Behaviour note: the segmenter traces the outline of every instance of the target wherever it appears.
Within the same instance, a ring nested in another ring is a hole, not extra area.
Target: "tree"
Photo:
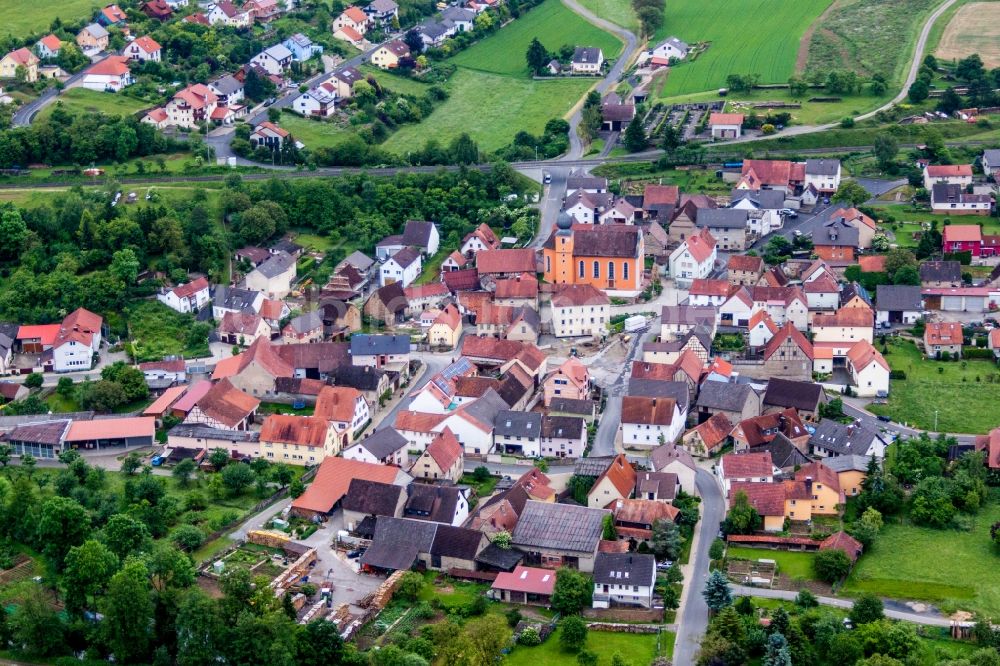
[[[669,123],[664,123],[661,135],[661,142],[660,147],[667,152],[671,152],[677,149],[683,142],[683,138],[681,132],[674,126]]]
[[[768,638],[765,656],[762,662],[762,666],[792,666],[792,660],[789,647],[788,642],[781,633],[776,632],[771,634]]]
[[[95,540],[88,540],[81,545],[71,548],[66,557],[66,565],[62,580],[65,590],[65,599],[70,612],[80,612],[101,594],[117,569],[119,562],[118,557],[104,544]]]
[[[424,586],[423,576],[415,572],[407,572],[401,578],[395,594],[404,600],[411,601],[416,601]]]
[[[940,477],[931,477],[922,479],[913,491],[912,498],[911,518],[917,525],[924,525],[940,529],[951,525],[957,511],[951,499],[951,488],[948,480]]]
[[[817,598],[810,590],[804,588],[800,590],[795,599],[795,604],[801,608],[813,608],[819,605]]]
[[[116,277],[128,286],[134,285],[137,280],[139,271],[141,267],[138,259],[134,251],[130,248],[125,248],[115,252],[111,263],[108,269],[110,273]]]
[[[512,546],[512,535],[507,530],[501,530],[492,536],[491,543],[502,550],[509,550]]]
[[[862,515],[854,527],[852,534],[864,546],[866,550],[870,549],[874,544],[883,524],[882,514],[875,507],[869,507],[864,510]]]
[[[637,10],[636,14],[641,26],[641,31],[644,37],[651,37],[662,26],[664,19],[663,10],[656,6],[644,5]]]
[[[532,73],[536,75],[541,75],[544,71],[551,59],[549,53],[537,38],[533,38],[529,45],[525,55],[528,66]]]
[[[134,475],[142,466],[142,460],[138,453],[134,452],[130,452],[121,462],[121,470],[125,475],[130,476]]]
[[[928,82],[918,77],[910,86],[908,90],[908,96],[910,101],[916,104],[919,104],[928,98],[930,89]]]
[[[180,605],[176,619],[177,649],[177,666],[211,666],[222,660],[220,654],[220,648],[217,644],[223,631],[214,602],[201,591],[196,589],[185,596]],[[324,645],[316,645],[312,648],[321,652]],[[331,627],[333,623],[323,622]],[[306,666],[306,661],[301,661],[302,665]],[[333,660],[328,663],[339,663]]]
[[[725,543],[722,539],[716,538],[713,541],[709,551],[709,558],[712,560],[721,560],[725,553]]]
[[[26,653],[43,656],[56,654],[66,649],[64,638],[65,628],[54,607],[49,596],[40,585],[33,585],[26,588],[11,619],[11,626],[14,643],[22,647]]]
[[[722,572],[718,570],[714,570],[711,574],[706,582],[705,588],[702,593],[707,605],[712,611],[717,612],[732,604],[732,597],[728,580]]]
[[[885,272],[892,278],[896,272],[904,267],[908,266],[916,268],[918,263],[913,253],[906,249],[898,248],[889,251],[885,260]]]
[[[74,389],[74,383],[72,378],[64,376],[59,378],[57,385],[56,392],[59,395],[64,398],[70,398]]]
[[[636,118],[630,122],[623,135],[622,140],[625,147],[629,152],[638,152],[643,150],[647,147],[648,143],[646,135],[640,119]]]
[[[25,386],[30,389],[37,389],[42,387],[44,381],[43,376],[39,373],[32,372],[25,378],[24,383]]]
[[[874,138],[873,153],[880,167],[884,169],[893,163],[898,153],[899,146],[897,141],[893,135],[886,133],[880,133]]]
[[[904,266],[896,272],[893,278],[893,284],[898,285],[904,285],[919,286],[921,282],[918,268],[914,266]]]
[[[43,546],[43,550],[52,562],[57,570],[61,570],[65,559],[70,549],[83,543],[90,533],[90,517],[86,509],[73,499],[62,497],[52,497],[43,504],[37,528],[37,539]]]
[[[588,629],[585,622],[577,615],[571,615],[563,620],[560,625],[560,629],[559,642],[561,647],[567,651],[576,652],[582,649],[586,643]]]
[[[220,474],[224,485],[235,496],[240,496],[250,486],[254,483],[256,476],[250,467],[244,464],[234,464],[225,466]]]
[[[305,491],[305,485],[300,479],[296,478],[291,483],[289,486],[289,494],[293,499],[298,497],[302,495]]]
[[[153,605],[150,595],[149,574],[145,564],[140,559],[130,558],[124,565],[111,579],[104,599],[103,610],[106,619],[102,626],[108,631],[108,643],[117,660],[127,663],[145,660],[149,653],[152,635]]]
[[[678,527],[674,522],[662,519],[657,519],[653,524],[652,529],[651,548],[654,555],[660,560],[667,559],[672,560],[676,560],[680,554],[683,538]]]
[[[851,562],[847,555],[842,550],[834,548],[818,552],[814,557],[813,562],[813,567],[814,571],[819,578],[824,581],[832,584],[842,579],[850,570]]]
[[[188,487],[191,478],[197,470],[197,465],[191,458],[185,458],[177,463],[174,467],[171,473],[182,487]]]
[[[759,514],[749,501],[747,494],[742,491],[738,491],[733,499],[731,507],[723,524],[723,531],[727,534],[751,534],[762,522]]]
[[[869,593],[864,593],[855,600],[849,613],[850,620],[857,626],[877,621],[884,618],[883,603],[877,596]]]
[[[557,570],[556,580],[551,601],[552,608],[563,615],[571,615],[578,614],[583,607],[590,606],[593,592],[593,584],[591,578],[584,573],[563,567]]]
[[[224,448],[214,448],[209,455],[209,462],[217,472],[222,470],[230,460],[230,455]]]
[[[103,530],[103,541],[122,562],[130,555],[135,554],[146,546],[151,538],[148,529],[145,524],[126,513],[119,513],[111,516]]]
[[[121,386],[126,401],[130,402],[146,398],[148,394],[148,387],[142,372],[120,360],[102,369],[101,375],[103,380],[116,383]]]
[[[793,98],[800,98],[807,94],[808,90],[808,82],[802,79],[795,77],[791,77],[788,82],[790,93]]]
[[[458,136],[453,139],[449,146],[449,153],[453,161],[458,164],[476,164],[479,160],[479,151],[478,146],[468,133],[463,132]]]
[[[100,412],[110,412],[128,402],[124,389],[118,382],[102,380],[95,382],[84,382],[79,389],[81,394],[80,401],[84,408]]]
[[[613,541],[617,539],[617,533],[614,522],[614,516],[610,514],[606,514],[602,520],[602,539],[610,541]]]
[[[194,551],[204,543],[205,537],[201,529],[195,525],[183,524],[175,528],[170,535],[171,541],[180,548],[186,551]]]
[[[844,203],[855,207],[860,205],[871,198],[871,194],[861,185],[857,181],[849,180],[842,183],[833,197],[834,202]]]

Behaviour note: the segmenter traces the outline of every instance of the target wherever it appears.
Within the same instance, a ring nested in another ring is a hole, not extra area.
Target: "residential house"
[[[288,324],[282,330],[282,339],[289,343],[296,343],[321,342],[324,338],[324,323],[322,313],[316,309],[290,319]]]
[[[178,312],[183,313],[196,312],[206,305],[211,301],[210,287],[206,278],[200,277],[189,282],[170,288],[162,288],[157,295],[157,300]]]
[[[711,112],[709,118],[708,125],[710,130],[710,134],[713,139],[736,139],[741,137],[742,133],[742,126],[745,119],[744,114],[740,113],[733,113]]]
[[[544,415],[541,421],[540,456],[558,458],[583,458],[588,439],[586,420],[581,417]]]
[[[839,189],[841,181],[841,165],[839,160],[824,158],[817,159],[807,159],[805,163],[805,179],[803,184],[805,188],[811,187],[822,194],[832,195]]]
[[[847,352],[847,368],[851,378],[851,383],[854,389],[854,394],[860,397],[885,397],[889,391],[890,367],[880,352],[869,342],[862,340],[854,344]]]
[[[264,69],[268,74],[275,75],[281,75],[290,67],[293,60],[293,54],[284,44],[278,43],[264,50],[252,58],[251,63]]]
[[[473,257],[479,252],[485,250],[494,250],[500,248],[500,242],[493,230],[486,223],[481,223],[478,227],[464,237],[459,250],[461,254],[467,257]]]
[[[489,389],[477,400],[459,407],[450,413],[445,415],[445,419],[436,426],[437,432],[449,427],[462,446],[466,454],[485,455],[493,450],[493,431],[497,416],[501,411],[510,408],[494,389]]]
[[[408,486],[412,478],[402,470],[394,466],[374,464],[338,457],[328,457],[322,461],[313,482],[308,485],[305,492],[293,501],[291,505],[292,515],[308,519],[319,519],[324,520],[336,510],[347,493],[351,482],[358,479],[404,486]]]
[[[774,377],[769,380],[762,399],[762,407],[763,413],[768,414],[783,412],[789,408],[794,409],[801,420],[806,422],[819,420],[820,406],[827,401],[821,384],[810,381],[797,381]]]
[[[260,335],[246,351],[216,364],[212,379],[220,379],[227,378],[240,389],[255,396],[262,396],[274,392],[277,378],[290,378],[296,375],[296,368],[278,354],[278,348],[270,344],[269,335]],[[287,346],[282,349],[292,349],[292,346]]]
[[[960,287],[962,283],[962,270],[960,261],[938,261],[932,260],[922,262],[919,266],[919,270],[922,287]]]
[[[410,286],[403,291],[408,303],[408,314],[417,315],[429,309],[439,309],[447,303],[450,293],[445,285],[439,281],[426,284]]]
[[[388,258],[380,270],[380,285],[384,286],[399,281],[405,289],[420,275],[422,268],[421,253],[415,248],[407,247]]]
[[[99,352],[101,344],[103,319],[98,315],[82,308],[79,308],[63,319],[52,342],[52,367],[55,372],[67,372],[91,369],[95,357]]]
[[[780,329],[766,310],[757,310],[751,317],[747,325],[747,338],[748,344],[751,349],[759,349],[763,347],[778,333]]]
[[[141,11],[148,17],[162,22],[171,18],[173,14],[173,9],[169,3],[165,0],[150,0],[141,5]]]
[[[608,334],[610,318],[610,300],[604,292],[589,284],[571,284],[564,287],[553,295],[551,301],[553,334],[557,337],[567,337],[590,336],[596,338],[603,338]]]
[[[387,285],[375,291],[365,304],[363,311],[367,316],[390,327],[403,321],[408,304],[406,298],[402,282],[395,282]]]
[[[346,432],[349,440],[353,441],[369,423],[371,419],[369,406],[361,392],[356,389],[344,386],[326,386],[321,389],[317,397],[314,411],[314,415],[329,422],[340,431]]]
[[[823,273],[821,276],[802,285],[802,290],[805,294],[810,312],[825,311],[832,311],[837,309],[840,303],[840,288],[836,280],[827,273]]]
[[[664,444],[650,451],[649,460],[653,471],[657,473],[671,473],[676,475],[681,488],[687,493],[695,494],[695,487],[696,465],[690,453],[681,447],[673,444]]]
[[[846,264],[854,263],[856,250],[859,246],[860,235],[858,229],[846,222],[834,218],[813,233],[814,252],[819,258],[831,263]]]
[[[328,80],[308,89],[300,94],[293,100],[292,107],[296,112],[304,116],[325,118],[329,117],[335,113],[338,97],[334,85]]]
[[[381,69],[393,69],[398,67],[400,60],[411,56],[409,47],[401,40],[396,39],[383,44],[374,51],[370,56],[370,60],[372,64]]]
[[[591,192],[583,189],[578,189],[567,196],[563,203],[563,212],[569,216],[574,223],[597,224],[601,214],[613,204],[614,198],[612,194]]]
[[[634,226],[575,225],[567,214],[561,213],[557,221],[557,230],[552,233],[543,246],[545,280],[555,284],[587,284],[607,292],[609,296],[635,296],[641,291],[644,262],[644,248],[642,231]],[[482,252],[477,258],[477,264],[482,256]]]
[[[593,608],[609,608],[615,606],[635,606],[643,608],[652,608],[656,577],[655,558],[652,554],[599,552],[596,557],[593,574],[594,586],[592,604]]]
[[[371,26],[372,21],[364,11],[356,6],[347,6],[347,8],[334,20],[332,28],[334,32],[346,27],[353,29],[362,35],[366,33]]]
[[[262,121],[253,128],[248,140],[253,148],[266,148],[273,151],[281,149],[290,136],[288,131],[268,121]]]
[[[403,510],[404,517],[455,526],[463,524],[469,515],[469,504],[470,488],[463,486],[459,486],[423,483],[412,483],[408,488],[408,497]]]
[[[749,285],[756,285],[759,280],[764,275],[765,265],[762,258],[758,256],[752,256],[733,254],[729,258],[727,264],[727,278],[729,283],[734,286]]]
[[[783,434],[779,432],[770,441],[753,448],[755,452],[767,452],[771,455],[773,464],[784,473],[788,474],[809,463],[810,459],[804,454],[800,448]]]
[[[871,463],[871,458],[854,454],[847,454],[834,457],[824,458],[823,465],[837,473],[840,489],[846,497],[858,496],[862,492],[864,481],[867,477],[867,471]]]
[[[876,324],[880,326],[887,324],[899,324],[912,325],[923,316],[923,302],[920,287],[907,285],[877,285],[876,290]]]
[[[591,388],[590,376],[587,368],[575,357],[571,357],[548,375],[543,382],[544,405],[550,406],[554,398],[567,398],[577,400],[584,400],[589,399]]]
[[[123,10],[115,4],[109,4],[102,8],[97,15],[97,22],[106,27],[113,26],[125,26],[127,22],[127,16]]]
[[[378,25],[385,26],[392,25],[394,21],[398,21],[398,16],[399,8],[397,3],[392,0],[374,0],[362,9],[374,23]]]
[[[706,229],[701,229],[698,233],[690,236],[685,240],[670,254],[669,263],[669,271],[678,287],[688,287],[694,279],[707,277],[714,271],[717,257],[717,246],[715,237]]]
[[[712,416],[720,413],[726,416],[729,421],[735,423],[760,415],[761,411],[761,396],[748,384],[734,384],[718,381],[706,381],[702,385],[697,398],[696,406],[699,423],[707,420]]]
[[[119,92],[133,82],[128,63],[129,59],[125,56],[112,55],[89,67],[84,74],[81,86],[87,89],[102,92]]]
[[[733,495],[730,492],[734,483],[761,484],[773,482],[775,476],[780,475],[780,470],[774,466],[769,452],[748,452],[726,454],[721,457],[719,462],[716,466],[716,472],[722,483],[725,495],[731,499]]]
[[[809,431],[793,408],[789,408],[783,411],[767,413],[759,416],[746,419],[738,423],[731,433],[734,443],[734,450],[741,453],[770,442],[779,434],[783,435],[799,448],[804,451],[810,435]]]
[[[17,78],[19,70],[23,70],[25,83],[35,83],[38,79],[38,70],[39,58],[29,48],[23,47],[5,54],[0,61],[0,79],[13,79]]]
[[[202,84],[193,84],[175,93],[175,94],[163,109],[166,114],[165,124],[176,127],[194,129],[200,124],[209,122],[218,107],[218,97],[206,86]]]
[[[538,311],[538,282],[533,274],[526,273],[512,278],[495,280],[494,303],[501,306],[520,307],[528,307]]]
[[[223,316],[217,330],[221,342],[242,347],[251,347],[260,337],[269,340],[272,332],[270,325],[260,316],[251,312],[226,312]]]
[[[680,439],[685,449],[699,456],[707,456],[722,448],[727,442],[733,429],[732,423],[724,413],[720,412],[714,414],[705,421],[684,433]]]
[[[286,252],[280,252],[273,255],[246,275],[245,280],[246,287],[266,294],[267,298],[276,299],[282,299],[290,293],[296,276],[296,263],[294,258]]]
[[[457,482],[464,472],[464,452],[462,447],[451,431],[446,427],[433,438],[408,471],[415,479],[446,480]]]
[[[622,411],[621,424],[623,445],[627,448],[643,447],[652,448],[661,444],[675,442],[684,429],[687,415],[686,410],[682,413],[676,400],[669,398],[650,398],[638,396],[625,396],[622,400]]]
[[[875,457],[881,460],[884,456],[887,444],[878,431],[859,424],[843,424],[831,419],[826,419],[815,425],[815,429],[808,442],[808,450],[811,455],[823,458],[851,455],[863,456],[867,458]]]
[[[439,246],[439,233],[434,222],[410,220],[405,225],[403,234],[393,235],[385,237],[376,244],[376,256],[379,261],[385,262],[396,253],[408,248],[416,248],[422,255],[429,256],[435,254]]]
[[[967,251],[971,253],[972,257],[978,257],[981,253],[983,241],[982,228],[978,225],[957,225],[953,224],[945,226],[942,230],[942,249],[944,253],[957,253]]]
[[[962,357],[962,348],[964,337],[961,323],[952,321],[946,322],[926,322],[923,339],[925,353],[928,357],[937,359],[944,358],[958,359]]]
[[[34,47],[36,53],[40,59],[51,59],[57,57],[62,47],[62,41],[55,34],[50,34],[37,41]]]
[[[609,463],[597,478],[588,493],[588,506],[592,508],[614,508],[616,501],[629,499],[636,485],[637,476],[635,469],[624,454],[618,454]]]
[[[270,22],[281,16],[283,12],[282,8],[279,4],[278,0],[248,0],[243,7],[244,10],[250,11],[255,21],[259,23],[265,24]]]
[[[751,234],[761,237],[781,228],[785,222],[781,212],[785,207],[785,196],[780,190],[745,190],[733,189],[731,195],[731,208],[747,211],[747,231]]]
[[[599,215],[598,220],[600,224],[635,224],[636,208],[624,198],[619,198],[610,206]]]
[[[601,49],[594,47],[583,47],[577,46],[571,58],[571,70],[573,73],[594,74],[601,72],[604,61],[604,56]]]
[[[448,303],[441,311],[434,320],[428,332],[428,341],[431,346],[439,348],[453,349],[457,346],[462,333],[461,315],[455,305]]]
[[[671,306],[662,306],[661,316],[660,339],[664,341],[671,340],[678,340],[693,331],[701,329],[709,332],[709,339],[714,337],[717,314],[716,308],[709,306],[679,305]]]
[[[401,515],[407,498],[406,488],[398,485],[361,479],[352,479],[341,504],[343,512],[343,524],[348,531],[369,539],[374,536],[375,522],[381,517],[396,517]]]
[[[541,606],[548,607],[551,603],[551,598],[554,591],[556,576],[551,570],[517,565],[513,572],[500,572],[494,580],[488,595],[494,599],[504,603]]]
[[[973,183],[973,172],[972,165],[968,164],[948,165],[931,165],[929,164],[924,167],[923,174],[924,188],[929,191],[933,190],[934,186],[941,184],[958,186],[960,188],[964,188]]]
[[[874,338],[874,315],[869,311],[858,308],[840,309],[832,314],[817,313],[813,318],[812,327],[813,338],[812,342],[814,349],[830,349],[834,359],[845,357],[847,351],[855,342],[862,340],[872,343]]]
[[[588,573],[592,572],[603,532],[604,515],[613,515],[608,510],[535,501],[527,501],[512,534],[512,546],[525,552],[525,563],[554,569],[564,566]]]
[[[963,186],[952,184],[936,183],[931,190],[931,210],[935,213],[953,215],[980,215],[984,216],[990,214],[993,207],[993,198],[988,194],[967,193]]]
[[[212,314],[214,319],[220,320],[226,312],[251,312],[256,314],[261,312],[265,299],[263,294],[257,291],[235,288],[230,288],[220,285],[211,290],[212,300]]]
[[[494,448],[498,453],[525,457],[536,458],[541,455],[540,450],[541,427],[542,415],[537,412],[526,412],[502,410],[497,415],[494,423],[493,438]]]
[[[669,238],[672,243],[681,243],[698,232],[696,225],[697,217],[702,211],[714,209],[719,207],[715,200],[707,195],[700,194],[681,195],[677,206],[670,217],[668,233]]]
[[[992,177],[997,183],[997,173],[1000,168],[1000,150],[994,149],[985,149],[981,158],[981,164],[984,175],[988,178]]]
[[[260,434],[261,456],[269,461],[295,465],[315,465],[321,463],[326,457],[335,455],[341,448],[340,433],[321,418],[286,414],[272,414],[264,420]]]
[[[229,379],[223,379],[211,386],[198,400],[185,419],[184,423],[205,425],[214,428],[229,430],[248,430],[255,418],[260,401],[235,387]]]
[[[253,16],[251,12],[244,8],[238,8],[229,0],[218,0],[206,7],[205,15],[211,25],[223,24],[224,26],[240,29],[250,27],[253,22]]]
[[[378,430],[344,449],[342,453],[344,458],[376,464],[393,465],[401,467],[407,462],[407,440],[401,434],[391,427],[387,427]]]
[[[669,64],[670,59],[683,60],[687,56],[690,51],[690,46],[676,37],[672,36],[640,54],[637,62],[640,66],[647,62],[654,66],[662,64]]]
[[[408,335],[388,335],[358,334],[351,337],[350,346],[351,364],[357,366],[365,366],[377,368],[386,368],[403,371],[406,375],[410,359],[410,339]]]
[[[507,278],[514,278],[525,273],[532,274],[537,273],[537,263],[535,250],[530,248],[512,249],[483,250],[475,255],[476,269],[480,277],[490,276],[496,279]]]
[[[764,190],[769,189],[782,191],[786,195],[792,195],[805,184],[805,163],[795,163],[785,160],[765,160],[747,159],[742,162],[741,173],[736,185],[736,189],[747,190]]]
[[[840,220],[857,229],[859,233],[859,249],[871,249],[872,241],[878,230],[877,224],[872,218],[858,210],[856,207],[838,209],[832,213],[831,219]]]
[[[138,368],[143,374],[148,387],[153,390],[164,389],[179,384],[184,384],[186,380],[186,365],[183,359],[179,358],[173,360],[148,362],[138,364]],[[174,400],[180,397],[187,386],[179,386],[180,392],[174,392]]]
[[[108,49],[110,36],[107,30],[96,22],[83,27],[77,35],[75,41],[84,54],[95,54]],[[0,66],[0,72],[2,72],[2,66]]]
[[[688,291],[688,303],[693,306],[721,306],[727,299],[732,286],[727,280],[698,278],[693,280]]]

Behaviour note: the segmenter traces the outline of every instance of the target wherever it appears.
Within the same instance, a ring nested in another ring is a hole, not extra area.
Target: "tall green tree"
[[[629,152],[638,152],[646,149],[648,145],[648,141],[640,118],[636,117],[629,124],[624,133],[622,138],[623,144]]]
[[[177,649],[177,666],[214,666],[221,660],[221,651],[220,644],[222,640],[223,627],[213,601],[196,588],[185,597],[181,604],[176,621]],[[315,646],[319,651],[322,646]]]
[[[125,513],[118,513],[110,517],[103,530],[103,541],[122,562],[130,555],[134,554],[149,544],[150,538],[149,530],[142,522]]]
[[[891,165],[894,161],[898,153],[899,147],[898,142],[893,135],[886,133],[881,133],[875,136],[873,144],[873,153],[880,167],[884,169]]]
[[[842,183],[832,198],[834,201],[856,207],[862,204],[871,198],[871,194],[859,183],[853,180],[847,180]]]
[[[728,606],[732,605],[732,596],[728,580],[720,570],[714,570],[709,577],[702,593],[707,605],[712,611],[717,612]]]
[[[677,560],[683,543],[683,539],[678,526],[672,521],[660,519],[653,522],[652,528],[651,549],[654,555],[659,559]]]
[[[547,50],[537,38],[533,38],[529,45],[525,55],[528,67],[533,74],[540,75],[544,72],[547,65],[551,59]]]
[[[40,519],[37,528],[37,537],[43,551],[53,564],[57,570],[62,570],[65,558],[72,547],[81,545],[90,534],[90,516],[86,509],[73,499],[62,497],[54,497],[47,500],[42,506]]]
[[[85,609],[103,592],[111,578],[118,569],[119,559],[105,544],[95,540],[89,540],[78,546],[72,547],[67,554],[65,568],[62,578],[62,582],[65,590],[64,597],[68,611],[78,613]]]
[[[564,615],[571,615],[578,614],[582,608],[590,605],[593,593],[593,583],[589,576],[581,572],[563,567],[557,570],[555,583],[551,603],[553,609]]]
[[[149,573],[144,561],[131,557],[111,579],[103,603],[105,621],[101,624],[107,632],[108,644],[118,661],[126,663],[140,663],[147,659],[151,651],[151,640],[153,636],[153,604],[150,593]]]

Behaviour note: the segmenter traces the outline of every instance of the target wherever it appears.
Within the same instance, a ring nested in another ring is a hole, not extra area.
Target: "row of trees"
[[[995,91],[1000,85],[1000,67],[987,71],[982,60],[977,53],[960,60],[952,67],[943,67],[933,55],[926,56],[915,80],[908,90],[908,98],[915,103],[920,103],[928,98],[934,85],[933,81],[943,70],[947,79],[958,84],[947,86],[937,105],[938,110],[949,114],[961,108],[972,107],[992,107],[1000,103],[1000,98]],[[967,91],[964,98],[954,89],[963,86]]]

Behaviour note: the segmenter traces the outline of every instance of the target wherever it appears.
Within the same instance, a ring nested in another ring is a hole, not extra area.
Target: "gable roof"
[[[355,334],[350,337],[350,352],[353,357],[376,355],[401,355],[410,353],[410,337],[406,335]]]
[[[492,585],[492,589],[505,590],[545,596],[549,596],[553,594],[556,577],[554,570],[517,565],[513,572],[502,572],[498,574]]]
[[[590,305],[601,306],[610,304],[610,300],[606,293],[588,284],[575,284],[563,287],[552,296],[552,303],[553,307],[576,307]]]
[[[345,422],[349,424],[353,422],[358,399],[363,399],[361,393],[356,389],[344,386],[324,386],[318,394],[314,411],[314,415],[328,421]]]
[[[260,403],[258,399],[245,393],[237,388],[227,379],[222,379],[208,390],[197,403],[197,407],[207,416],[229,427],[234,427],[256,410]]]
[[[319,513],[329,513],[347,492],[352,479],[361,479],[386,483],[393,483],[399,470],[397,467],[352,460],[329,456],[324,458],[312,483],[307,486],[306,491],[292,502],[292,507]]]
[[[766,344],[763,355],[765,360],[770,359],[787,340],[790,340],[803,351],[806,357],[811,360],[814,358],[813,345],[801,332],[797,330],[791,322],[786,322],[785,326],[780,329]]]
[[[457,460],[462,457],[463,451],[461,446],[450,429],[446,427],[443,431],[436,436],[427,447],[426,452],[434,461],[442,471],[448,471]]]
[[[960,283],[962,279],[960,261],[925,261],[919,265],[920,278],[922,282],[947,282]]]
[[[735,384],[719,381],[707,381],[702,384],[696,403],[698,407],[736,412],[741,412],[749,399],[753,396],[754,389],[748,384]]]
[[[264,420],[260,436],[261,441],[299,445],[314,448],[321,448],[325,445],[328,432],[328,425],[323,419],[311,416],[302,416],[287,414],[271,414]]]
[[[55,34],[49,34],[39,40],[39,42],[43,45],[50,51],[58,51],[61,47],[62,42]]]
[[[952,321],[946,322],[928,322],[925,324],[924,341],[925,345],[962,345],[964,337],[961,323]]]
[[[608,479],[619,493],[622,498],[626,498],[630,497],[635,486],[637,477],[635,469],[624,454],[618,454],[597,479],[593,487],[595,488],[600,485],[603,480]]]
[[[820,543],[819,550],[837,549],[843,551],[852,562],[856,562],[863,550],[862,544],[852,536],[843,531],[838,531],[825,539]]]
[[[361,556],[359,561],[365,565],[384,569],[403,570],[411,568],[420,553],[430,553],[438,525],[432,522],[386,516],[377,517],[374,534],[370,546]]]
[[[769,477],[773,476],[773,464],[770,452],[747,451],[742,453],[732,453],[724,455],[720,462],[723,469],[724,478]]]
[[[902,285],[876,285],[876,308],[880,311],[914,311],[919,312],[923,310],[923,303],[920,286]]]
[[[958,164],[956,165],[928,165],[926,168],[926,173],[929,177],[934,178],[965,177],[970,177],[973,175],[972,166],[969,164]]]
[[[766,406],[774,406],[812,412],[816,410],[823,398],[823,386],[815,382],[790,380],[774,377],[769,379],[762,402]]]
[[[839,455],[852,454],[865,455],[872,443],[878,436],[877,432],[863,425],[853,424],[843,424],[829,419],[826,419],[815,425],[815,430],[809,441],[810,450],[816,446],[833,452]]]
[[[848,362],[854,367],[856,372],[858,372],[867,367],[873,362],[877,364],[888,372],[890,368],[883,356],[872,344],[865,340],[859,340],[848,350],[847,354]]]
[[[786,496],[786,490],[784,484],[780,482],[766,483],[734,482],[731,486],[729,497],[733,499],[741,492],[747,495],[750,505],[762,516],[783,516]]]
[[[351,479],[346,493],[343,499],[342,508],[346,511],[352,511],[375,516],[394,516],[403,487],[389,483],[357,478]]]
[[[707,229],[703,229],[700,233],[689,236],[682,244],[687,250],[695,261],[700,264],[710,259],[716,246],[716,242],[714,237]],[[707,213],[712,209],[707,209],[698,216],[700,220],[702,215]]]
[[[745,419],[738,424],[739,429],[750,447],[754,447],[772,441],[776,435],[780,433],[792,439],[796,439],[807,436],[809,433],[802,422],[795,409],[790,408],[778,413],[771,413]]]
[[[733,430],[734,426],[726,415],[721,412],[717,412],[704,422],[693,428],[687,432],[697,432],[708,449],[713,449],[726,440]]]
[[[610,584],[621,585],[625,584],[650,586],[655,576],[655,558],[652,554],[629,553],[617,553],[599,552],[595,558],[593,576],[595,584]]]
[[[674,413],[678,407],[675,400],[671,398],[652,398],[640,396],[624,396],[622,400],[622,409],[621,422],[625,424],[670,425],[673,421]]]
[[[528,500],[511,537],[513,545],[522,547],[582,553],[595,552],[603,531],[603,520],[605,515],[611,515],[609,511],[580,506],[534,501]]]
[[[476,269],[479,274],[518,273],[527,273],[534,274],[537,270],[537,263],[535,250],[531,248],[521,248],[517,249],[508,249],[486,250],[481,251],[476,254]]]
[[[657,447],[650,452],[650,461],[655,472],[660,472],[670,466],[676,461],[692,470],[697,469],[694,460],[690,453],[681,447],[674,444],[669,443]]]
[[[771,441],[755,447],[755,451],[770,453],[774,465],[780,469],[785,469],[799,467],[807,464],[811,461],[782,433],[778,433]]]
[[[588,257],[629,258],[637,256],[642,237],[642,229],[633,225],[608,225],[574,224],[571,228],[573,236],[573,256],[580,258]],[[557,231],[553,231],[543,246],[548,249],[554,249]]]

